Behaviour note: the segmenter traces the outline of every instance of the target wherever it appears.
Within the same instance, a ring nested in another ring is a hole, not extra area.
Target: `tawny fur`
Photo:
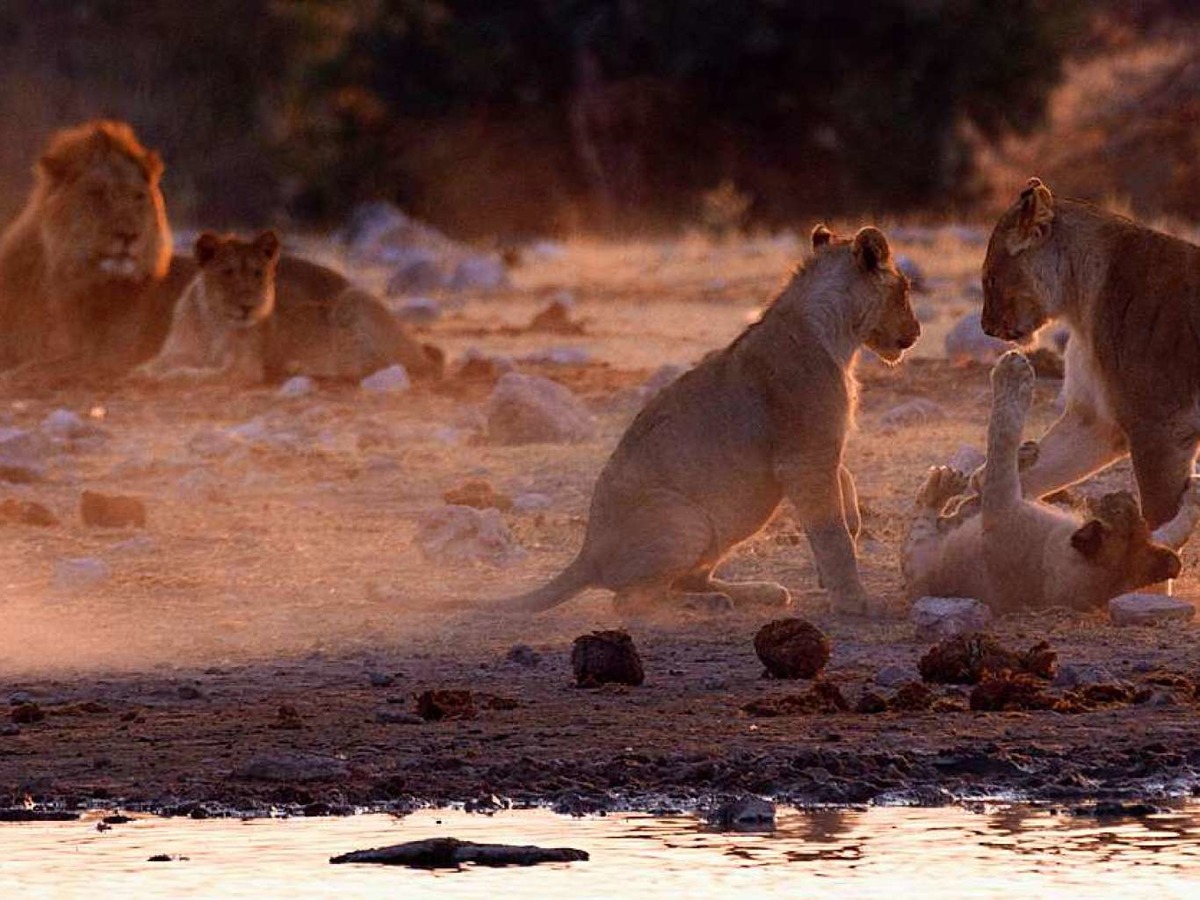
[[[1018,457],[1023,426],[1031,404],[1034,374],[1026,359],[1014,350],[1002,357],[992,372],[993,398],[981,500],[972,514],[941,515],[967,488],[967,475],[942,466],[931,471],[917,498],[915,516],[902,551],[902,566],[910,599],[926,595],[975,597],[1002,611],[1060,606],[1094,610],[1115,595],[1177,576],[1181,564],[1176,552],[1188,538],[1200,517],[1200,481],[1193,480],[1176,519],[1152,534],[1142,520],[1135,500],[1126,492],[1108,495],[1095,505],[1095,517],[1086,521],[1036,500],[1021,497]]]
[[[136,379],[163,382],[218,381],[233,384],[253,385],[264,382],[274,323],[276,274],[280,250],[278,236],[268,230],[250,242],[203,232],[196,241],[195,256],[199,271],[177,302],[170,331],[159,354],[133,372]]]
[[[1079,201],[1057,198],[1035,178],[1014,205],[1000,218],[991,236],[983,269],[983,327],[990,335],[1025,341],[1048,322],[1061,318],[1072,330],[1066,353],[1065,412],[1040,441],[1039,461],[1022,474],[1022,486],[1027,496],[1040,497],[1079,480],[1130,454],[1144,515],[1152,528],[1173,518],[1193,470],[1200,433],[1200,247]]]
[[[540,590],[502,602],[505,607],[530,611],[548,609],[591,585],[615,590],[619,606],[668,601],[718,610],[740,602],[787,603],[788,591],[775,583],[731,584],[714,580],[712,572],[730,548],[759,530],[787,496],[810,542],[821,579],[837,611],[862,613],[868,601],[857,571],[854,542],[859,516],[852,477],[843,464],[844,443],[853,418],[854,386],[849,368],[864,344],[886,360],[895,362],[921,331],[909,305],[907,280],[894,267],[883,233],[864,227],[852,241],[838,241],[821,225],[813,233],[814,252],[756,325],[659,393],[634,420],[598,478],[582,549],[566,570]]]
[[[0,237],[0,366],[5,384],[46,388],[72,381],[112,382],[159,352],[170,328],[176,299],[197,273],[191,257],[171,254],[171,238],[159,181],[163,167],[158,155],[142,146],[127,123],[94,120],[54,135],[37,165],[35,186],[23,211]],[[439,376],[444,362],[440,350],[415,342],[379,301],[331,269],[285,254],[279,262],[276,318],[284,346],[295,349],[315,376],[352,379],[399,361],[416,377]],[[287,375],[293,359],[273,359],[268,378]]]

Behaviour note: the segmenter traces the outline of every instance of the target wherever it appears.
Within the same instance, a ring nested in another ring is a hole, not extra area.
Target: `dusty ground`
[[[1040,797],[1189,790],[1200,759],[1198,706],[1188,689],[1155,686],[1149,702],[1078,714],[937,712],[750,717],[740,710],[748,701],[805,690],[806,684],[765,681],[750,642],[771,612],[622,623],[599,591],[535,619],[515,619],[462,610],[461,604],[524,590],[557,571],[578,547],[594,476],[638,406],[634,389],[664,362],[689,363],[732,337],[781,283],[800,250],[791,237],[714,246],[698,239],[628,246],[576,244],[518,270],[514,291],[470,300],[428,330],[456,358],[469,347],[519,357],[546,346],[581,347],[592,355],[588,365],[520,364],[569,385],[585,398],[601,423],[595,440],[575,445],[490,446],[477,437],[489,385],[456,381],[385,398],[339,387],[289,401],[268,390],[235,395],[217,388],[187,393],[70,393],[7,399],[0,424],[34,428],[55,408],[93,414],[106,435],[49,451],[47,478],[31,485],[0,485],[0,495],[42,502],[63,520],[56,528],[1,523],[0,698],[33,699],[47,715],[41,722],[5,725],[0,733],[0,802],[100,799],[189,810],[201,803],[260,809],[267,804],[379,804],[505,797],[583,809],[624,801],[644,807],[749,788],[797,801],[852,802],[886,798],[934,802],[1002,789]],[[923,650],[906,622],[897,555],[911,499],[926,469],[966,443],[981,446],[988,405],[987,367],[952,368],[941,356],[944,332],[978,301],[979,233],[950,228],[898,230],[896,243],[925,269],[931,290],[914,298],[926,330],[913,358],[893,371],[864,359],[860,419],[850,456],[866,515],[860,562],[868,588],[893,614],[876,621],[835,620],[822,613],[810,555],[787,513],[729,557],[725,575],[779,579],[835,643],[827,675],[853,699],[888,665],[913,673]],[[1195,672],[1195,626],[1114,629],[1102,618],[1051,613],[1004,619],[995,632],[1016,647],[1049,638],[1064,665],[1099,664],[1114,678],[1140,684]],[[441,504],[442,492],[474,477],[512,496],[535,491],[551,498],[544,511],[503,515],[526,555],[507,567],[443,564],[424,558],[412,543],[417,516]],[[648,681],[640,688],[581,690],[571,687],[570,641],[590,629],[626,625],[643,654]],[[517,701],[515,709],[484,709],[470,721],[421,722],[413,716],[415,694],[430,688],[464,688]],[[142,497],[150,513],[145,529],[88,529],[78,518],[79,493],[85,488]],[[587,333],[576,337],[521,333],[519,328],[560,289],[572,292]],[[947,417],[884,433],[880,417],[899,403],[918,396],[940,403]],[[102,560],[108,574],[88,585],[55,574],[64,559]],[[1038,389],[1033,435],[1050,423],[1059,384],[1051,380]],[[1188,548],[1177,594],[1197,593],[1196,552]],[[529,644],[541,659],[536,667],[505,661],[514,644]],[[1128,469],[1118,466],[1098,487],[1129,483]]]

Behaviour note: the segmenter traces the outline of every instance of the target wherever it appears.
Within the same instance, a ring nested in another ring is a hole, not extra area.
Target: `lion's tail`
[[[592,584],[591,564],[581,554],[560,573],[543,586],[524,594],[503,599],[494,603],[494,608],[507,612],[526,612],[533,613],[547,610],[568,600]]]

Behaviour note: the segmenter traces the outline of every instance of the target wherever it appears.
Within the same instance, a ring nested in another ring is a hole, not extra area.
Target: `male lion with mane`
[[[921,331],[909,303],[907,279],[895,268],[886,238],[876,227],[862,228],[852,240],[838,240],[822,225],[812,234],[813,255],[796,270],[789,284],[755,324],[724,349],[711,354],[653,398],[631,424],[597,480],[582,549],[565,570],[541,589],[501,602],[503,608],[525,611],[545,610],[594,585],[615,591],[617,605],[633,609],[665,599],[683,606],[718,611],[746,601],[785,605],[791,600],[784,586],[769,582],[728,584],[711,575],[730,548],[760,530],[786,496],[790,500],[813,550],[819,577],[838,613],[863,613],[868,599],[858,575],[855,546],[860,521],[853,479],[843,463],[844,444],[853,419],[855,387],[850,369],[863,344],[888,362],[897,362]]]
[[[97,120],[54,135],[35,167],[36,184],[23,211],[0,238],[0,369],[40,362],[50,364],[44,371],[36,366],[26,370],[32,377],[94,374],[127,368],[130,361],[151,355],[165,333],[174,299],[188,278],[187,266],[173,265],[164,201],[158,184],[164,167],[159,156],[143,147],[127,124]]]
[[[110,383],[156,354],[169,331],[176,299],[198,270],[192,257],[171,254],[172,242],[159,183],[164,165],[157,154],[143,147],[127,123],[97,120],[61,131],[53,136],[35,168],[35,186],[23,211],[0,237],[0,369],[13,369],[3,377],[8,384],[48,386],[83,379]],[[276,319],[294,346],[304,348],[313,376],[355,379],[395,362],[402,363],[415,377],[439,376],[444,361],[440,349],[414,342],[380,302],[331,269],[285,253],[279,260]]]
[[[987,333],[1006,340],[1027,341],[1049,321],[1062,317],[1072,331],[1066,351],[1065,412],[1040,441],[1037,461],[1021,474],[1022,487],[1026,496],[1040,497],[1077,481],[1130,454],[1143,514],[1151,529],[1172,520],[1188,485],[1200,440],[1200,247],[1077,200],[1057,198],[1035,177],[997,223],[989,241],[982,274],[984,297],[982,324]]]

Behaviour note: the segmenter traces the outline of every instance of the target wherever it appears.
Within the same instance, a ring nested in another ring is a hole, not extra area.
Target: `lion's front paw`
[[[1032,366],[1024,355],[1014,350],[1004,354],[995,365],[991,374],[994,403],[1012,403],[1022,409],[1027,409],[1031,403],[1033,388],[1036,376]]]

